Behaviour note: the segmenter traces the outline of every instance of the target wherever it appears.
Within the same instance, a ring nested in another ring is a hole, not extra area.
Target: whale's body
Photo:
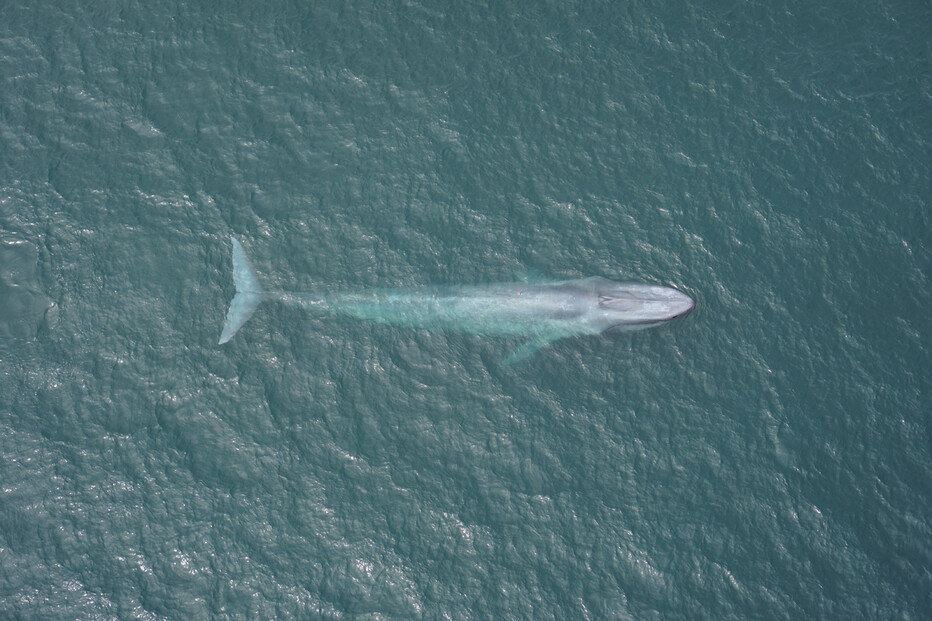
[[[517,283],[476,286],[324,293],[304,292],[269,292],[262,289],[241,245],[233,237],[233,269],[236,294],[230,306],[220,339],[221,344],[228,342],[262,300],[278,300],[315,310],[389,324],[492,336],[522,337],[527,343],[505,361],[509,363],[522,359],[552,341],[577,335],[598,334],[611,329],[632,330],[643,329],[688,314],[696,305],[689,296],[669,287],[630,283],[617,283],[599,277],[534,284]]]

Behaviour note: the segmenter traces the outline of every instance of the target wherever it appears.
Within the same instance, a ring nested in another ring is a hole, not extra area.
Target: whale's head
[[[695,308],[695,301],[689,296],[673,288],[662,286],[625,283],[606,283],[597,289],[599,310],[611,326],[623,329],[646,327],[687,315]]]

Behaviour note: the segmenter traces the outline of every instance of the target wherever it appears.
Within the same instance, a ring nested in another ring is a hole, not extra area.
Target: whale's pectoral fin
[[[540,349],[550,343],[552,339],[540,338],[528,342],[521,346],[509,356],[503,360],[502,365],[508,366],[524,360],[532,355]]]
[[[542,272],[533,268],[528,268],[515,273],[514,274],[515,280],[520,283],[527,284],[544,284],[553,282],[553,278],[548,277]]]

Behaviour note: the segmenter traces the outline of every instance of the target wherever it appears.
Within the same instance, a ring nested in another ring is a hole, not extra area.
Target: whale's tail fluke
[[[231,302],[218,344],[223,344],[229,341],[237,331],[248,319],[265,296],[265,292],[259,284],[254,271],[241,245],[235,238],[231,236],[232,248],[233,278],[236,292]]]

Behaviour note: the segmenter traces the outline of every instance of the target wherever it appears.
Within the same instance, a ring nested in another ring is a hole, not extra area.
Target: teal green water
[[[932,608],[932,448],[930,437],[932,265],[932,10],[926,2],[588,2],[121,2],[0,2],[0,618],[717,619],[929,619]],[[438,333],[314,315],[299,308],[263,306],[228,345],[216,345],[232,289],[229,235],[242,239],[264,283],[284,290],[393,288],[499,282],[539,274],[558,279],[594,276],[680,287],[699,301],[690,317],[648,332],[567,339],[510,368],[498,363],[519,345],[512,339]]]

